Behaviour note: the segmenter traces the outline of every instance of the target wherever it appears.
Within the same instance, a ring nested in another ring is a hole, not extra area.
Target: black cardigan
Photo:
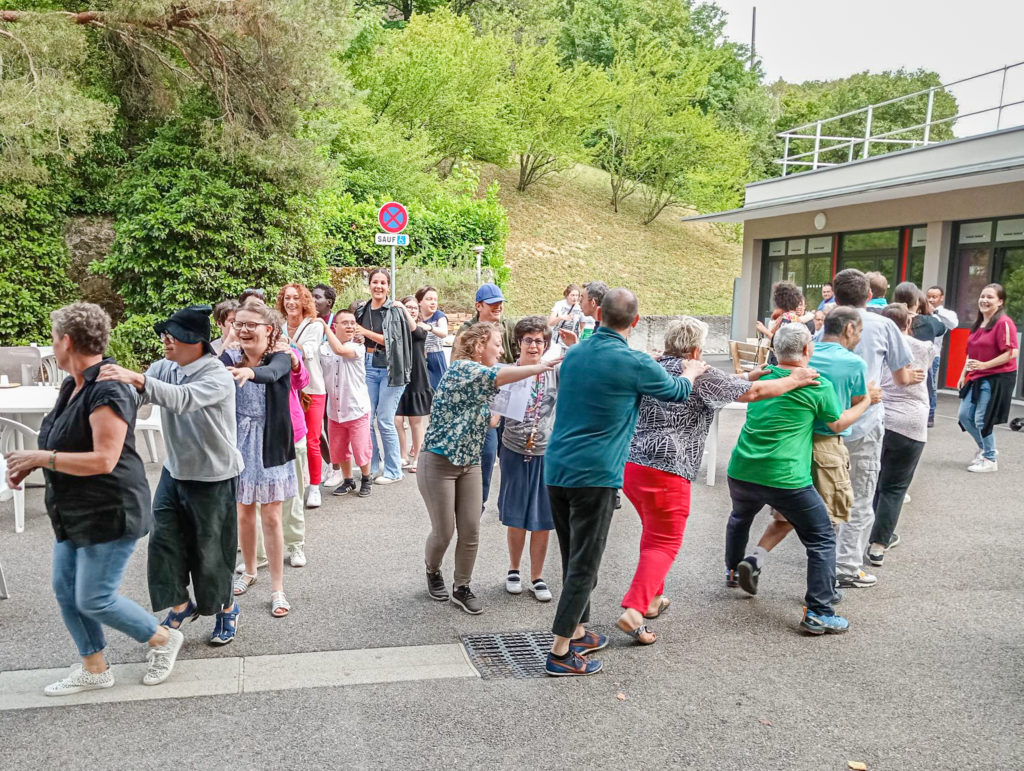
[[[991,392],[985,415],[985,422],[981,432],[982,437],[990,436],[996,425],[1005,424],[1008,420],[1017,372],[1008,372],[987,375],[967,382],[959,391],[959,395],[962,400],[971,392],[975,405],[980,397],[980,388],[982,381],[990,384]],[[966,431],[962,423],[959,423],[962,431]]]
[[[289,353],[277,352],[266,357],[264,365],[253,367],[254,377],[252,382],[266,385],[265,394],[266,409],[262,457],[264,469],[295,461],[294,432],[290,415],[291,363]],[[241,366],[232,361],[229,352],[224,352],[219,358],[226,366],[233,367]]]

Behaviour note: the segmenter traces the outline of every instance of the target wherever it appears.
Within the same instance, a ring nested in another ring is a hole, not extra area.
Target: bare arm
[[[430,324],[427,325],[430,333],[442,340],[448,336],[448,325],[447,318],[442,316],[436,323]]]
[[[909,365],[892,372],[893,380],[897,385],[904,386],[914,385],[923,382],[926,376],[925,370],[918,368],[913,368]]]
[[[90,476],[112,473],[123,451],[128,425],[122,417],[109,406],[100,406],[92,412],[89,419],[93,437],[93,450],[88,452],[57,452],[53,470],[75,476]],[[51,454],[49,450],[11,452],[5,456],[8,463],[8,477],[14,488],[25,478],[33,469],[49,467]]]
[[[498,387],[522,380],[532,376],[538,375],[553,369],[561,362],[561,357],[534,365],[524,366],[507,366],[499,369],[495,380],[496,387]]]
[[[749,403],[779,396],[797,388],[815,385],[818,374],[816,370],[808,368],[798,368],[791,371],[788,377],[769,380],[756,380],[747,392],[734,401],[741,403]]]
[[[358,358],[358,353],[357,348],[350,343],[344,343],[337,337],[333,329],[327,328],[327,341],[332,351],[336,354],[345,358]]]
[[[881,403],[882,397],[881,388],[871,381],[868,385],[867,399],[864,395],[851,398],[851,407],[842,412],[839,420],[826,424],[832,432],[837,434],[843,431],[857,421],[867,410],[873,404]]]

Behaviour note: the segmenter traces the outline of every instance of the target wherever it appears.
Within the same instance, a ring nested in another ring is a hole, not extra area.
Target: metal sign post
[[[485,248],[483,245],[473,246],[473,250],[476,254],[476,272],[477,286],[480,287],[482,280],[482,272],[481,270],[482,254]]]
[[[375,243],[379,245],[391,245],[391,268],[390,279],[393,296],[397,296],[396,246],[407,246],[409,242],[408,236],[400,235],[408,224],[408,213],[406,207],[396,202],[388,202],[381,207],[378,213],[378,223],[385,232],[376,234]]]

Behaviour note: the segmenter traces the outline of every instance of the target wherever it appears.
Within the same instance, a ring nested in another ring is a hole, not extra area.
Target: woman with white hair
[[[625,473],[623,490],[638,512],[642,525],[639,562],[630,587],[622,601],[623,612],[617,626],[643,645],[653,644],[658,636],[644,624],[644,619],[656,618],[671,605],[664,594],[664,581],[681,546],[690,506],[690,487],[699,469],[706,438],[717,410],[734,401],[751,402],[776,396],[812,382],[815,374],[811,369],[795,369],[788,377],[755,383],[764,373],[760,368],[742,376],[729,375],[709,367],[695,382],[689,399],[684,402],[670,403],[643,396]],[[709,329],[703,321],[687,316],[671,323],[664,337],[664,355],[657,360],[669,374],[680,376],[686,359],[700,360]]]

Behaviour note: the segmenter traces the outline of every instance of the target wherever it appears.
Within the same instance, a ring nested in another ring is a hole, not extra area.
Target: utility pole
[[[756,5],[752,9],[752,25],[751,38],[750,53],[749,68],[752,70],[754,66],[756,57]]]

